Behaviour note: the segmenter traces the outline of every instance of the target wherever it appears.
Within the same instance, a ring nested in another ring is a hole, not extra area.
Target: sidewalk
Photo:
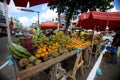
[[[118,57],[118,59],[117,64],[113,64],[109,63],[109,60],[105,57],[104,56],[100,66],[101,69],[103,74],[101,76],[97,75],[96,76],[94,80],[120,80],[120,57]]]

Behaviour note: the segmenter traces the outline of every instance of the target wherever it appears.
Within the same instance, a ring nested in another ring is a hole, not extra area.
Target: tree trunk
[[[60,2],[58,5],[58,9],[57,7],[58,11],[57,9],[58,13],[58,26],[57,30],[61,29],[60,28],[61,21],[60,20],[60,13],[61,15],[60,8]]]
[[[70,19],[72,19],[72,17],[75,7],[73,6],[77,5],[75,3],[76,0],[72,3],[71,4],[73,5],[71,9],[70,8],[70,12],[71,13],[67,14],[66,24],[65,29],[65,34],[69,35],[68,34],[68,30],[70,22]]]
[[[74,10],[71,10],[70,14],[68,14],[68,19],[66,20],[65,33],[67,36],[68,34],[68,30],[70,23],[69,25],[70,21],[71,17],[72,19],[73,12],[72,11]]]

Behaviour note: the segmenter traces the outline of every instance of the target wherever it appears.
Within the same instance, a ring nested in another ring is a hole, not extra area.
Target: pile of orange
[[[49,46],[45,45],[47,44],[42,44],[38,45],[38,49],[35,54],[35,55],[37,58],[44,57],[50,53],[51,52],[57,52],[58,50],[59,44],[57,42]]]
[[[83,42],[79,40],[73,40],[73,47],[76,48],[82,48],[91,44],[91,41],[87,41]]]

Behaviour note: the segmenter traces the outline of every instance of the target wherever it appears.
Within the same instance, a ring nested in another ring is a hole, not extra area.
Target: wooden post
[[[99,54],[100,52],[100,45],[98,43],[96,46],[95,57],[96,59]]]
[[[75,78],[77,70],[80,69],[81,70],[81,74],[84,75],[84,71],[82,66],[83,66],[84,61],[82,59],[82,52],[80,52],[77,57],[75,63],[72,73],[70,76],[70,77],[72,80],[76,80],[76,78]]]
[[[59,63],[57,64],[56,65],[52,67],[51,76],[51,80],[58,80],[64,76],[66,72],[66,70],[62,68],[61,64]]]

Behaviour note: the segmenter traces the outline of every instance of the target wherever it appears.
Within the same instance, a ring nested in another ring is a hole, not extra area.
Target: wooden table
[[[58,57],[47,61],[33,67],[25,70],[19,71],[18,69],[18,77],[19,77],[23,80],[28,80],[26,79],[38,72],[44,71],[44,70],[49,68],[52,67],[53,67],[57,64],[63,61],[64,60],[65,60],[75,55],[76,51],[77,50],[74,50],[66,54],[64,54]],[[75,64],[73,69],[69,75],[69,76],[72,80],[76,80],[75,76],[78,69],[79,70],[80,69],[82,75],[84,76],[85,72],[84,71],[84,62],[88,62],[87,61],[89,56],[87,54],[86,58],[88,58],[85,60],[83,59],[84,51],[90,47],[90,46],[90,45],[83,48],[82,49],[76,58]],[[52,76],[54,76],[53,74]],[[53,80],[52,78],[51,80]]]

